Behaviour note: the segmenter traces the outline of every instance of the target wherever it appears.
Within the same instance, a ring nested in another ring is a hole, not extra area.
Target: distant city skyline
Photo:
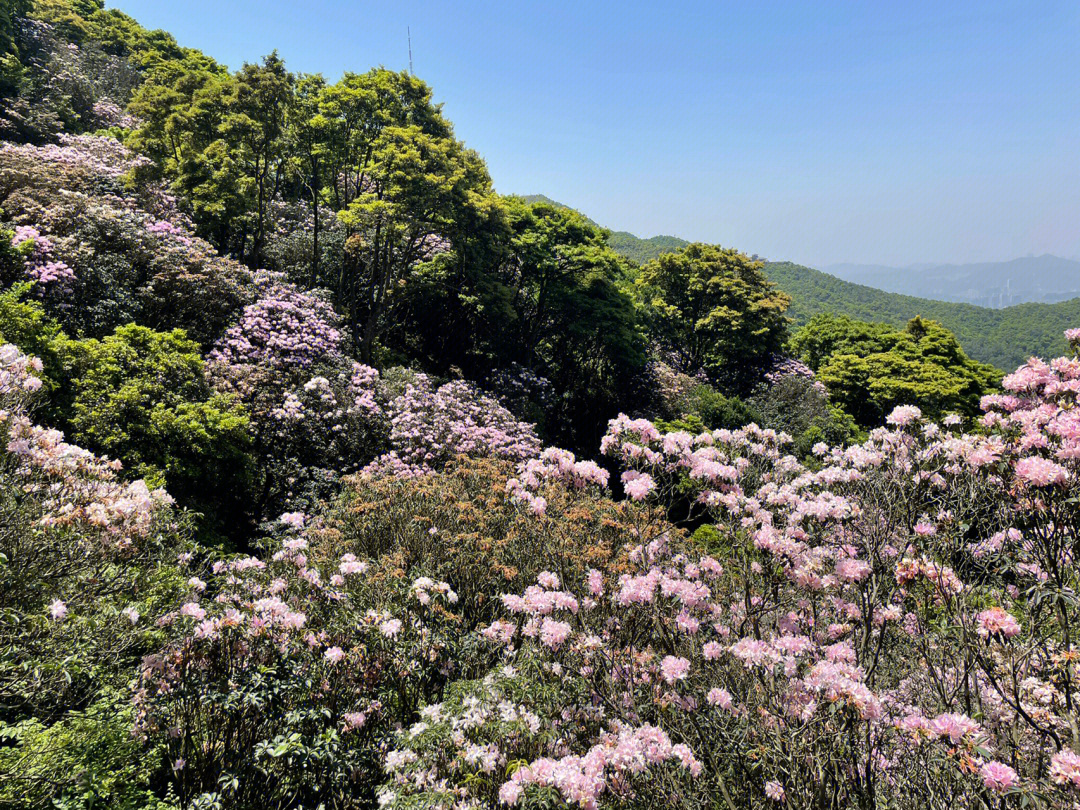
[[[311,0],[304,5],[276,0],[187,1],[107,0],[151,28],[162,28],[234,68],[276,49],[293,72],[321,72],[330,79],[377,65],[406,70],[409,63],[409,28],[416,74],[431,84],[459,136],[486,159],[497,189],[502,193],[543,194],[580,210],[605,226],[646,237],[663,234],[733,246],[749,253],[821,267],[843,263],[898,265],[1002,261],[1029,255],[1080,256],[1080,4],[1066,2],[756,3],[677,2],[664,4],[528,3]]]

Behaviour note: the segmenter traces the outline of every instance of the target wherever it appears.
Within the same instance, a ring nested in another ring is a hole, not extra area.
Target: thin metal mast
[[[409,71],[410,75],[414,75],[413,66],[413,61],[411,45],[411,27],[407,27],[408,42],[409,58]]]

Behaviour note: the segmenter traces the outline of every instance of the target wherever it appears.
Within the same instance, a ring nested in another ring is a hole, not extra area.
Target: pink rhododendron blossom
[[[68,609],[66,605],[62,600],[55,599],[50,603],[49,608],[50,615],[54,621],[61,621],[68,615]]]
[[[664,679],[667,683],[672,684],[677,681],[685,679],[690,669],[690,661],[684,658],[669,655],[664,657],[661,663],[661,673]]]
[[[979,634],[986,637],[998,634],[1005,638],[1011,638],[1019,634],[1021,629],[1019,624],[1013,616],[998,606],[978,613],[977,619],[979,626]]]
[[[1005,793],[1018,782],[1016,770],[1005,764],[997,761],[991,761],[982,765],[980,769],[980,775],[986,788],[996,793]]]

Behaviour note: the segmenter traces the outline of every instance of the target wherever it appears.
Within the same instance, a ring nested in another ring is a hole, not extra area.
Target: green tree
[[[452,129],[441,113],[440,107],[432,103],[432,91],[427,84],[406,72],[395,72],[380,67],[363,74],[346,73],[339,82],[326,87],[320,95],[320,111],[330,124],[326,179],[330,183],[331,204],[336,211],[346,209],[354,197],[365,189],[368,170],[375,156],[377,141],[385,130],[392,127],[416,127],[425,134],[437,138],[450,138]]]
[[[62,351],[70,390],[70,431],[73,441],[123,462],[128,474],[165,485],[180,502],[190,506],[210,504],[216,510],[227,504],[235,508],[248,472],[248,418],[242,406],[229,397],[213,393],[206,380],[198,346],[181,331],[159,332],[133,324],[120,328],[102,340],[68,341]]]
[[[968,414],[977,413],[980,397],[997,385],[1001,375],[994,367],[969,359],[952,333],[935,321],[913,318],[904,330],[896,330],[886,325],[861,322],[841,316],[817,316],[792,338],[791,347],[809,365],[816,368],[819,378],[828,388],[831,400],[853,416],[863,426],[876,426],[897,405],[913,403],[933,418],[952,411]]]
[[[653,335],[664,348],[678,357],[686,370],[704,369],[709,375],[739,391],[753,383],[768,357],[779,350],[786,338],[787,322],[785,313],[791,299],[770,283],[762,271],[763,264],[735,250],[695,242],[674,253],[662,255],[644,265],[637,280],[639,294],[647,312]]]
[[[144,121],[132,137],[131,144],[158,161],[164,174],[190,207],[201,232],[223,249],[232,249],[253,267],[260,265],[269,227],[269,210],[285,182],[287,165],[287,131],[295,81],[275,51],[258,64],[246,64],[232,77],[197,61],[165,65],[135,95],[130,109]]]
[[[898,330],[886,324],[861,321],[842,315],[826,313],[814,316],[805,327],[798,330],[792,337],[789,343],[790,352],[816,372],[834,355],[845,354],[864,356],[888,351],[895,346],[900,334]]]
[[[285,68],[283,62],[275,52],[264,58],[262,64],[244,64],[224,100],[225,114],[219,127],[220,140],[216,142],[228,145],[240,175],[240,189],[248,200],[252,245],[246,257],[253,268],[260,265],[267,232],[269,206],[276,199],[286,174],[286,129],[295,79]]]
[[[606,420],[621,407],[626,407],[626,394],[645,362],[645,344],[633,300],[626,290],[627,263],[607,245],[605,232],[573,210],[544,201],[530,202],[522,198],[504,198],[509,237],[496,272],[501,288],[509,292],[514,315],[494,324],[503,335],[501,364],[515,362],[548,378],[562,395],[555,414],[548,420],[552,427],[549,438],[581,449],[593,447]]]
[[[395,317],[398,305],[406,299],[406,288],[418,265],[454,247],[448,238],[456,222],[469,209],[483,204],[490,191],[490,180],[481,158],[452,138],[433,136],[414,126],[386,128],[372,147],[372,157],[361,181],[361,190],[338,216],[349,231],[346,260],[334,290],[358,335],[361,359],[370,363],[378,340]]]
[[[319,277],[319,263],[320,209],[323,186],[326,181],[326,167],[330,158],[332,121],[322,112],[322,105],[326,92],[326,82],[320,74],[302,76],[297,80],[294,102],[290,108],[287,130],[289,162],[289,176],[310,200],[313,219],[311,263],[309,284],[314,287]]]

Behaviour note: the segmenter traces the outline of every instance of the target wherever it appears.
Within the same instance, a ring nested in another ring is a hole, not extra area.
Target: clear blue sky
[[[544,194],[579,209],[605,226],[645,236],[666,233],[819,266],[845,261],[891,264],[1004,260],[1035,252],[1080,257],[1080,2],[961,1],[824,3],[810,2],[575,2],[359,0],[108,0],[150,28],[162,28],[234,68],[276,48],[294,72],[321,72],[330,79],[377,65],[407,68],[406,26],[411,27],[415,73],[430,83],[461,139],[484,155],[499,192]]]

